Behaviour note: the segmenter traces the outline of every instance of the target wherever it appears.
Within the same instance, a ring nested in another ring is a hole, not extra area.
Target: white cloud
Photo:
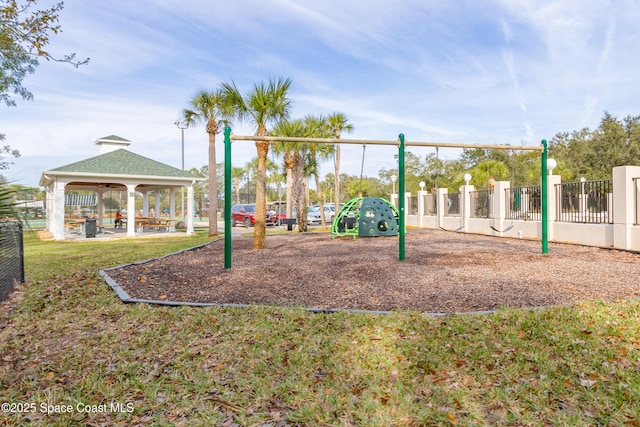
[[[516,98],[518,99],[519,106],[523,113],[527,113],[527,109],[524,97],[521,92],[519,83],[515,68],[513,53],[508,50],[504,50],[503,55],[504,61],[507,67],[508,73],[511,79]]]
[[[293,116],[343,111],[357,129],[351,138],[394,140],[401,131],[411,140],[439,140],[447,142],[535,143],[558,132],[596,126],[604,109],[618,116],[637,114],[640,33],[636,30],[640,9],[634,0],[606,1],[496,0],[487,3],[465,2],[373,0],[369,2],[296,2],[289,0],[228,2],[196,0],[190,2],[113,0],[108,2],[66,2],[61,18],[63,33],[51,39],[53,53],[77,52],[79,58],[91,57],[90,65],[78,68],[46,62],[24,82],[36,99],[2,111],[0,133],[7,134],[7,143],[23,152],[12,171],[38,176],[44,160],[49,159],[51,168],[96,154],[94,140],[112,133],[132,140],[131,150],[176,166],[180,164],[180,131],[171,124],[194,91],[234,79],[244,91],[253,82],[280,75],[292,77]],[[202,128],[185,130],[185,162],[187,167],[204,165],[208,138]],[[367,149],[365,173],[374,176],[381,167],[393,167],[393,148]],[[344,161],[349,173],[359,174],[361,147],[349,147]],[[251,143],[234,147],[234,164],[244,165],[256,152]],[[235,134],[253,134],[253,128],[236,126]],[[35,172],[24,167],[32,158]],[[222,159],[221,135],[216,145]]]

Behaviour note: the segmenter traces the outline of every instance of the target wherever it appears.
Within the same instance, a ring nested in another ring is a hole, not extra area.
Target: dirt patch
[[[132,298],[188,302],[250,304],[377,310],[417,310],[434,313],[448,313],[489,310],[505,307],[531,307],[573,303],[584,300],[611,300],[640,296],[640,255],[620,251],[550,243],[548,254],[541,254],[541,242],[462,234],[432,230],[411,231],[406,234],[405,261],[398,261],[398,237],[350,238],[331,239],[329,234],[294,234],[268,237],[265,251],[253,251],[250,238],[233,239],[233,269],[224,269],[224,241],[217,241],[203,247],[146,263],[119,268],[107,272]]]

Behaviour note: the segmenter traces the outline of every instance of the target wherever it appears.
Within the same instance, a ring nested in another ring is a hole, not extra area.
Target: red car
[[[253,226],[255,223],[255,204],[241,204],[232,206],[231,215],[231,223],[232,227],[239,223],[243,223],[247,227]],[[266,216],[266,225],[275,225],[278,219],[276,215],[269,211],[267,211]]]

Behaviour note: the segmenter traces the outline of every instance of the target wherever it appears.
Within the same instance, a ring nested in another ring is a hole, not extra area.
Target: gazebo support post
[[[53,185],[53,215],[51,223],[52,227],[51,232],[55,240],[64,240],[64,223],[65,201],[65,191],[66,181],[56,178]]]
[[[192,182],[187,189],[187,204],[188,202],[187,211],[188,216],[187,221],[187,225],[186,234],[194,234],[194,186],[195,182]]]
[[[136,235],[135,224],[135,194],[136,184],[127,184],[127,237],[133,237]]]

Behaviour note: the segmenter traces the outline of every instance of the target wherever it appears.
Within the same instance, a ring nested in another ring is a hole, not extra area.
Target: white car
[[[320,208],[316,205],[311,206],[307,206],[307,223],[310,225],[320,225],[321,221]],[[335,213],[331,207],[326,206],[324,207],[325,213],[325,219],[328,224],[332,223]],[[292,217],[297,219],[297,215],[295,207],[292,210]]]
[[[308,224],[321,224],[321,215],[320,208],[317,204],[312,206],[308,207]],[[324,210],[325,220],[327,224],[330,224],[333,220],[335,216],[335,212],[332,206],[325,205],[323,206]]]

